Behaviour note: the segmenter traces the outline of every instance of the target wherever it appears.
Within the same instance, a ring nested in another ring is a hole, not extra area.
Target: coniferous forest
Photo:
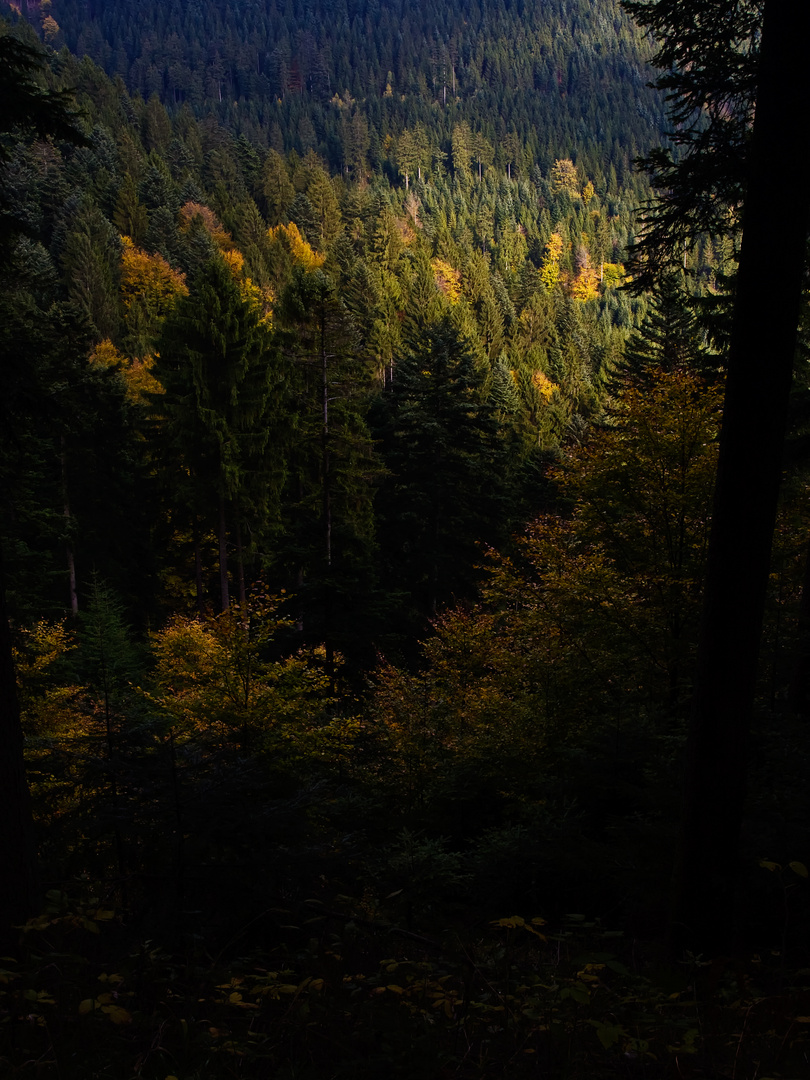
[[[0,1074],[49,1080],[572,1078],[798,1080],[810,1069],[810,509],[806,194],[781,163],[801,161],[810,91],[802,74],[810,12],[772,0],[516,0],[181,3],[20,0],[0,12]]]

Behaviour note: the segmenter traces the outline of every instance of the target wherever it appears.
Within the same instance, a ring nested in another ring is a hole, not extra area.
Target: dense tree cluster
[[[738,285],[749,310],[728,320],[740,228],[766,261],[774,342],[793,236],[792,309],[781,322],[785,408],[804,226],[761,231],[762,129],[759,4],[740,4],[727,53],[718,18],[730,5],[706,4],[710,50],[670,0],[636,0],[628,5],[661,39],[662,86],[682,102],[675,152],[650,149],[661,137],[658,98],[644,87],[638,34],[613,2],[447,6],[350,0],[332,6],[43,3],[0,25],[1,80],[16,107],[0,118],[0,272],[3,738],[3,865],[16,867],[0,891],[0,942],[23,966],[0,970],[0,1010],[15,1018],[0,1063],[39,1059],[61,1076],[109,1075],[109,1062],[148,1075],[321,1075],[331,1053],[356,1076],[399,1075],[443,1076],[446,1066],[467,1077],[550,1075],[662,1075],[710,1042],[701,995],[717,986],[735,1024],[764,998],[752,974],[731,985],[694,955],[659,994],[607,922],[658,941],[669,894],[691,709],[691,762],[709,760],[696,673],[707,671],[703,584],[720,517],[712,498],[747,369],[744,476],[735,486],[753,506],[764,488],[754,430],[770,442],[772,511],[784,431],[751,410],[770,375],[750,354],[770,355],[745,255]],[[739,729],[754,716],[741,929],[765,956],[763,941],[804,960],[808,733],[790,712],[806,682],[806,478],[797,437],[790,485],[776,518],[776,560],[759,596],[770,683]],[[718,920],[731,926],[746,742],[728,724],[713,763],[732,762],[700,833],[724,823],[722,858],[706,844],[681,882],[682,943],[718,950]],[[736,1073],[800,1061],[806,1043],[768,1013],[781,1049],[736,1045]],[[633,210],[651,191],[629,164],[638,151],[666,191],[640,228]],[[116,924],[115,957],[84,956],[74,937]],[[71,971],[59,998],[64,1030],[47,1025],[56,971]],[[98,1032],[109,1061],[82,1042],[85,1023]],[[720,561],[737,567],[739,530]],[[745,149],[742,173],[718,160]],[[757,689],[754,649],[745,686]]]
[[[319,152],[332,171],[359,176],[382,168],[390,141],[421,124],[425,154],[444,153],[454,124],[464,123],[504,170],[528,171],[535,161],[546,171],[557,158],[578,155],[584,169],[594,177],[615,171],[623,185],[631,182],[633,156],[650,148],[662,123],[661,103],[647,88],[637,30],[615,1],[529,4],[510,1],[485,7],[476,2],[440,7],[430,3],[381,3],[359,0],[334,5],[317,2],[298,7],[288,4],[84,4],[71,0],[56,0],[49,16],[60,28],[53,41],[90,58],[146,100],[154,95],[167,105],[212,111],[233,130],[280,151]]]
[[[632,235],[632,196],[559,156],[547,173],[530,161],[531,147],[516,139],[507,162],[464,119],[453,122],[444,153],[442,130],[419,122],[384,141],[380,173],[368,184],[369,162],[336,176],[318,152],[260,148],[182,106],[169,113],[157,99],[131,98],[90,63],[64,54],[50,80],[74,86],[87,118],[86,146],[18,149],[6,169],[19,221],[33,223],[12,253],[19,296],[10,304],[12,321],[27,308],[42,311],[39,333],[57,316],[83,326],[69,337],[87,389],[63,432],[50,423],[56,473],[26,451],[10,491],[51,483],[50,518],[15,494],[15,525],[9,536],[10,598],[18,614],[59,609],[66,595],[58,556],[48,576],[32,570],[66,528],[72,607],[93,570],[131,600],[141,625],[180,603],[227,608],[232,594],[243,600],[250,581],[271,571],[274,582],[299,596],[299,626],[308,642],[336,636],[341,648],[369,648],[447,601],[473,595],[477,541],[503,543],[535,499],[537,463],[598,409],[603,386],[645,304],[621,294],[623,254]],[[418,432],[440,424],[451,451],[431,526],[420,506],[404,510],[405,491],[422,500],[421,479],[439,445],[433,433],[421,452]],[[420,368],[447,353],[448,365],[429,394],[418,383]],[[116,412],[93,399],[102,390],[117,401],[114,439],[96,422]],[[105,524],[85,507],[105,474]],[[420,522],[421,539],[400,532],[400,514]],[[450,552],[459,528],[470,536],[465,555]],[[87,459],[89,429],[106,460]],[[141,582],[134,590],[128,568],[137,559]],[[454,445],[468,427],[470,447]],[[117,532],[116,515],[131,525]]]

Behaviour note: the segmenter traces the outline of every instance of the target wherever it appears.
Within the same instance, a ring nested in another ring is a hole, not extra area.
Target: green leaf
[[[806,866],[802,863],[798,861],[791,861],[788,865],[797,875],[806,879],[808,878],[808,871]]]
[[[597,1036],[604,1049],[608,1049],[618,1043],[621,1037],[627,1034],[625,1030],[619,1025],[594,1022]]]
[[[107,1005],[102,1007],[102,1011],[108,1016],[112,1023],[118,1025],[130,1023],[132,1019],[131,1014],[125,1009],[116,1005]]]
[[[630,974],[629,970],[621,963],[615,960],[606,960],[606,966],[611,970],[619,974],[626,975]]]

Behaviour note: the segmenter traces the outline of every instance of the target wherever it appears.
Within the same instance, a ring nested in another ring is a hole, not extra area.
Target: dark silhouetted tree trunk
[[[810,712],[810,544],[805,559],[804,576],[798,616],[798,640],[791,680],[788,693],[789,703],[792,712],[800,716],[807,717]]]
[[[806,141],[804,121],[810,110],[810,87],[804,65],[806,44],[810,37],[810,5],[784,0],[766,0],[758,77],[757,104],[748,167],[741,252],[737,282],[695,692],[687,753],[683,827],[673,928],[677,945],[710,955],[728,951],[732,943],[734,894],[739,855],[738,847],[746,789],[747,747],[779,486],[804,266],[809,204],[804,198],[793,205],[789,219],[774,216],[785,197],[784,179],[775,163],[802,159]]]

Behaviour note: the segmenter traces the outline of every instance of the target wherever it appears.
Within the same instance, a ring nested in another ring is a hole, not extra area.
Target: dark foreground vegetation
[[[667,150],[637,28],[612,2],[519,8],[387,11],[359,1],[315,16],[257,8],[53,4],[25,5],[0,31],[0,278],[2,557],[0,784],[0,1066],[3,1076],[150,1080],[501,1077],[801,1079],[810,1070],[810,865],[806,294],[801,306],[807,221],[799,204],[774,217],[781,190],[774,148],[799,161],[801,136],[783,118],[802,97],[800,50],[809,16],[772,5],[638,0],[626,6],[655,38],[677,128]],[[638,152],[658,189],[631,169]]]

